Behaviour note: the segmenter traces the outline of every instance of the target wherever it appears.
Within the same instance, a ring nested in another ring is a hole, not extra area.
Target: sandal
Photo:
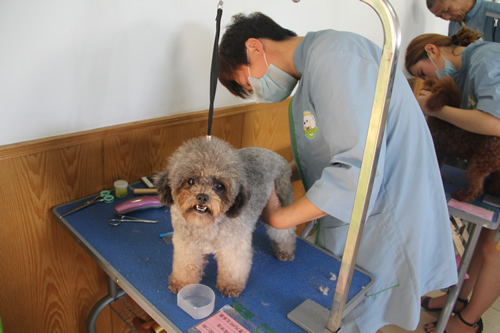
[[[459,319],[466,325],[470,327],[475,328],[479,327],[479,330],[475,332],[478,333],[482,333],[483,329],[483,325],[482,318],[481,318],[476,322],[472,324],[469,323],[464,320],[459,311],[457,314]]]
[[[421,307],[425,309],[426,311],[431,312],[437,312],[442,310],[442,308],[431,308],[429,307],[429,303],[432,298],[430,297],[424,297],[422,301],[421,302]],[[465,305],[464,306],[462,309],[468,304],[468,299],[457,298],[457,300],[456,301],[461,303]],[[462,310],[458,311],[451,311],[454,313],[458,313]]]
[[[476,322],[472,324],[471,324],[464,320],[460,313],[461,312],[457,312],[457,315],[461,322],[470,327],[475,328],[479,327],[479,330],[475,332],[478,333],[482,333],[483,331],[483,325],[482,318],[481,318]],[[438,327],[437,326],[438,321],[436,321],[432,323],[434,328]],[[429,329],[425,328],[426,332],[428,332],[428,330]],[[446,331],[443,332],[446,333]]]

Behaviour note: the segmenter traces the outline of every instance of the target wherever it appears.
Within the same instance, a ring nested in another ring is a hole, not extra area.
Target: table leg
[[[466,245],[463,257],[459,266],[458,273],[458,283],[448,289],[448,296],[445,304],[441,312],[436,328],[435,333],[443,333],[445,328],[453,309],[460,290],[463,284],[465,275],[467,271],[479,237],[480,233],[482,229],[482,226],[471,222],[472,226],[471,231],[469,235],[469,239]]]
[[[125,291],[122,289],[118,290],[118,285],[110,278],[112,277],[107,276],[108,294],[96,303],[89,313],[87,320],[87,333],[96,333],[96,326],[95,328],[97,318],[101,311],[107,306],[111,303],[117,300],[126,295]]]

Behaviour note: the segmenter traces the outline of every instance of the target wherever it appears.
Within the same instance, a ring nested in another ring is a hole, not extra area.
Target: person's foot
[[[465,319],[460,313],[456,313],[458,314],[450,318],[447,324],[445,329],[445,333],[479,333],[483,331],[483,325],[481,317],[477,322],[471,323]],[[434,333],[438,322],[428,323],[428,324],[424,325],[424,328],[427,333]]]
[[[153,320],[147,321],[139,317],[135,317],[132,322],[137,332],[142,333],[154,333],[156,332],[154,328],[153,327],[158,324],[156,324]]]
[[[426,311],[430,312],[434,312],[441,311],[445,304],[448,295],[444,293],[444,295],[432,298],[427,296],[421,296],[421,305]],[[461,311],[467,304],[469,300],[465,299],[457,298],[453,311],[456,313]]]

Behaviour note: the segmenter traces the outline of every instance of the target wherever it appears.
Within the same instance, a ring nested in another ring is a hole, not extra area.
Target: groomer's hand
[[[431,112],[427,109],[426,104],[428,99],[431,95],[432,94],[430,90],[427,90],[421,89],[417,97],[417,100],[422,110],[425,115],[433,115],[433,112]]]
[[[305,195],[300,198],[289,205],[284,207],[281,205],[274,188],[261,215],[261,219],[272,227],[279,229],[287,229],[312,220],[326,216],[327,214],[315,206]]]
[[[282,208],[278,197],[275,191],[274,184],[273,187],[271,194],[265,207],[260,217],[264,222],[272,226],[275,226],[272,224],[273,220],[272,217]]]

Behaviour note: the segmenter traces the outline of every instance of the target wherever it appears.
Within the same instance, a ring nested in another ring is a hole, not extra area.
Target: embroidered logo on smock
[[[309,111],[304,111],[303,118],[304,133],[307,138],[309,139],[313,139],[316,135],[318,131],[318,129],[316,125],[316,121],[314,115]]]
[[[469,95],[468,98],[468,109],[476,109],[477,105],[477,101],[475,100],[473,96]]]

